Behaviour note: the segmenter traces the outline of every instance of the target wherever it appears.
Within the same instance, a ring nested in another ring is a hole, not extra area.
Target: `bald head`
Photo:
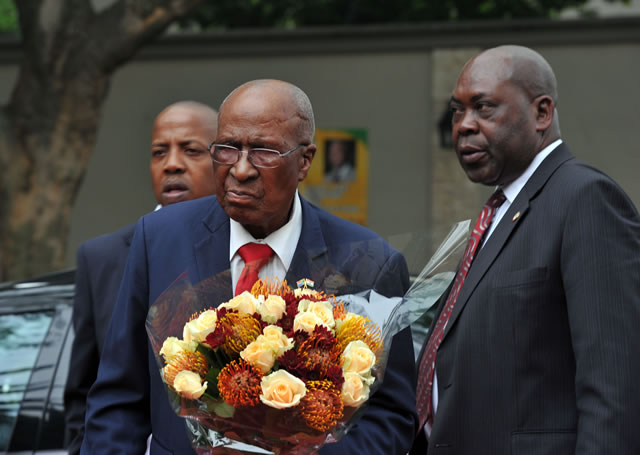
[[[315,132],[315,123],[313,111],[311,103],[307,95],[298,87],[288,82],[271,79],[262,79],[250,81],[241,85],[232,91],[225,99],[220,107],[221,115],[224,115],[225,106],[229,101],[238,99],[242,97],[255,99],[260,98],[267,99],[276,104],[281,108],[283,115],[296,121],[296,127],[297,141],[301,143],[312,143]]]
[[[470,66],[482,65],[483,68],[493,71],[497,78],[510,81],[525,91],[531,99],[543,95],[549,95],[557,105],[558,98],[556,77],[550,65],[540,54],[529,48],[512,45],[506,45],[489,49],[470,60],[465,66],[465,70]]]
[[[160,119],[168,114],[175,115],[186,115],[197,118],[209,131],[210,135],[212,132],[215,139],[217,129],[218,111],[207,105],[196,101],[188,100],[176,102],[165,107],[157,116],[154,124]]]

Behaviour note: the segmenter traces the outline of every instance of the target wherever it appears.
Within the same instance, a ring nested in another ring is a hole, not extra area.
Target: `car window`
[[[28,406],[28,403],[22,403],[26,388],[30,378],[45,336],[48,331],[55,312],[51,311],[29,312],[13,314],[0,314],[0,378],[0,452],[7,450],[21,405]]]

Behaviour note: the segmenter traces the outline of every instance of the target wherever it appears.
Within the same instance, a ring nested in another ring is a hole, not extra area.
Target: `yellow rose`
[[[325,325],[321,319],[314,313],[308,312],[299,312],[294,319],[293,327],[295,332],[296,331],[300,330],[312,335],[316,325]]]
[[[272,345],[277,357],[281,355],[286,351],[293,348],[293,339],[286,336],[283,332],[282,328],[278,326],[271,325],[264,328],[263,335],[260,335],[256,341],[260,340],[264,340]]]
[[[197,345],[196,341],[190,342],[186,342],[175,337],[168,337],[164,342],[162,347],[160,353],[164,358],[166,362],[170,362],[172,360],[181,353],[186,351],[195,352]]]
[[[173,387],[178,394],[189,399],[198,399],[203,395],[207,388],[207,384],[206,380],[203,385],[200,377],[197,373],[187,370],[183,370],[176,375],[173,383]]]
[[[225,303],[221,304],[220,307],[224,307],[228,309],[246,313],[250,315],[254,314],[256,311],[258,303],[257,299],[248,291],[244,291],[244,292]]]
[[[376,356],[370,349],[367,344],[362,341],[358,340],[349,343],[345,349],[341,357],[342,361],[342,368],[344,372],[351,372],[359,374],[364,377],[370,375],[371,368],[375,365],[376,360]]]
[[[282,409],[296,406],[306,394],[306,387],[303,381],[284,370],[279,370],[271,374],[262,378],[261,383],[262,393],[260,396],[261,401],[266,405],[278,409]]]
[[[206,339],[207,336],[215,330],[217,321],[217,314],[215,310],[207,310],[203,312],[195,319],[186,323],[183,330],[183,338],[185,342],[189,343],[193,341],[202,342]]]
[[[269,295],[267,299],[261,302],[257,309],[257,311],[260,315],[263,320],[269,323],[274,323],[278,321],[285,313],[286,307],[286,303],[282,297],[275,295]]]
[[[247,362],[260,370],[264,374],[270,371],[274,364],[276,359],[276,353],[270,343],[260,336],[256,340],[248,344],[244,350],[240,352],[240,356]]]
[[[369,383],[373,381],[373,377],[368,380],[356,373],[350,372],[346,372],[344,375],[344,381],[341,394],[342,399],[345,406],[357,407],[368,399],[369,395]]]
[[[335,327],[335,323],[333,315],[333,308],[332,304],[328,301],[317,301],[301,300],[298,306],[299,312],[307,312],[314,313],[322,322],[327,328],[332,329]]]

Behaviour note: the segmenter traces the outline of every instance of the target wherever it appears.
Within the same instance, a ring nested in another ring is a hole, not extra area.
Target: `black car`
[[[66,454],[66,448],[63,403],[64,385],[66,381],[73,337],[72,322],[72,310],[74,290],[74,271],[66,271],[27,281],[0,285],[0,454]]]

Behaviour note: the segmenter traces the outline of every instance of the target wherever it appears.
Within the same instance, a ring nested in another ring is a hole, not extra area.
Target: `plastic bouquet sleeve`
[[[370,243],[344,246],[336,257],[354,264],[322,265],[303,271],[314,278],[323,277],[322,285],[305,275],[291,284],[274,278],[259,279],[250,291],[231,297],[231,274],[227,271],[191,285],[187,276],[182,276],[167,289],[150,308],[146,326],[161,376],[166,385],[169,400],[176,413],[185,418],[193,447],[197,454],[241,453],[312,454],[326,443],[340,440],[364,411],[368,400],[382,383],[392,336],[418,319],[447,287],[453,272],[444,270],[444,264],[452,262],[458,250],[456,244],[466,242],[466,233],[460,228],[452,232],[404,297],[386,297],[365,286],[373,281],[366,276],[380,269],[376,251]],[[359,271],[350,276],[340,270]],[[353,291],[349,293],[333,293],[340,289]]]

